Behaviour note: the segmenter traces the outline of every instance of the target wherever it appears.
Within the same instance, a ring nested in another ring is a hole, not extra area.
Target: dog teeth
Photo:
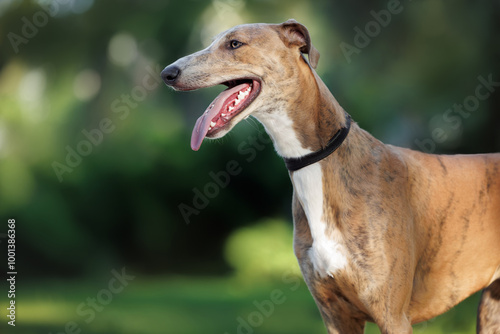
[[[210,124],[210,128],[216,127],[215,126],[216,124],[217,123],[212,121]]]
[[[225,117],[227,115],[225,113],[221,113],[221,117]]]
[[[230,106],[228,108],[228,112],[232,112],[230,111],[234,110],[234,107]]]
[[[235,106],[237,105],[249,95],[251,91],[251,87],[248,87],[247,89],[243,91],[239,91],[237,97],[234,102]]]

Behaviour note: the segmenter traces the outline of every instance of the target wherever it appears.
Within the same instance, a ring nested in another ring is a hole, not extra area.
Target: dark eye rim
[[[233,50],[237,49],[245,44],[245,43],[242,42],[235,39],[234,39],[230,41],[229,44],[230,49],[234,49]]]

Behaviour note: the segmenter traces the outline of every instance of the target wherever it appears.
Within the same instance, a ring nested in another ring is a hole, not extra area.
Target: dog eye
[[[231,40],[229,43],[230,48],[232,49],[236,49],[242,46],[244,43],[241,42],[237,40]]]

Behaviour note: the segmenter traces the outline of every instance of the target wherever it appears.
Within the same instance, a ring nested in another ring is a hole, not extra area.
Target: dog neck
[[[260,112],[254,116],[262,123],[273,140],[275,148],[279,155],[285,158],[298,158],[325,148],[333,136],[346,125],[346,114],[344,110],[338,103],[321,79],[312,71],[314,76],[312,81],[302,78],[300,87],[294,88],[302,92],[297,98],[280,102],[273,110]],[[290,87],[290,82],[283,84]],[[313,77],[309,74],[309,78]]]

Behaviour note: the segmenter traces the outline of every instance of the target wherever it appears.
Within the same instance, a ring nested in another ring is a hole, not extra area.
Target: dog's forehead
[[[254,37],[259,36],[264,34],[268,34],[272,32],[275,25],[271,24],[261,23],[255,23],[251,24],[246,24],[238,25],[223,32],[214,37],[214,41],[222,39],[228,39],[235,38],[238,36]]]

